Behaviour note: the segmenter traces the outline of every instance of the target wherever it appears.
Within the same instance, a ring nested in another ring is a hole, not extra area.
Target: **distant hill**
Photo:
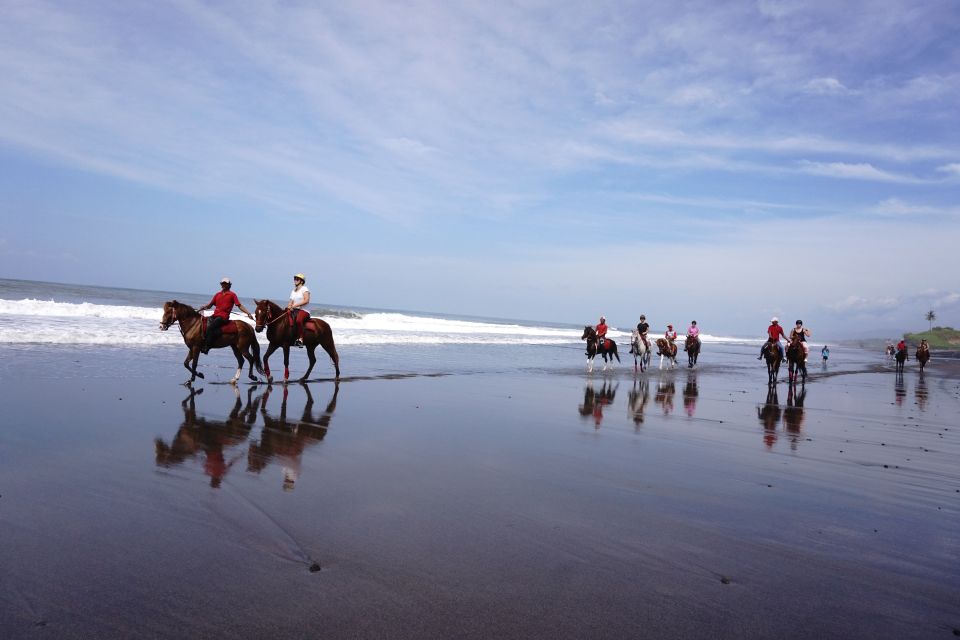
[[[904,338],[910,345],[918,345],[921,340],[926,339],[931,348],[950,349],[960,349],[960,331],[954,329],[950,327],[935,327],[931,330],[917,333],[905,333]]]

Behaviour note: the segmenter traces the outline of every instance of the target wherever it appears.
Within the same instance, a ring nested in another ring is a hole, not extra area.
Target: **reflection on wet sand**
[[[601,390],[595,392],[592,381],[588,381],[585,387],[583,403],[579,405],[578,410],[582,417],[586,417],[593,416],[595,429],[599,429],[603,418],[603,408],[613,404],[618,383],[614,384],[604,380]]]
[[[697,375],[695,371],[688,371],[686,382],[683,392],[683,399],[685,412],[688,417],[694,417],[696,410],[696,406],[698,395],[698,388]]]
[[[897,372],[895,378],[895,402],[897,406],[902,406],[906,396],[906,388],[903,373],[901,372]]]
[[[924,373],[920,372],[916,387],[915,388],[915,393],[916,403],[920,411],[925,411],[927,406],[928,396],[928,392],[926,383]]]
[[[267,404],[272,386],[264,393],[261,406],[261,413],[264,422],[259,442],[251,442],[248,454],[248,470],[259,474],[273,459],[280,465],[283,472],[283,489],[289,491],[293,489],[300,473],[302,453],[307,447],[320,441],[325,437],[333,414],[336,408],[339,385],[335,386],[334,393],[322,415],[316,418],[313,415],[313,397],[307,384],[302,384],[307,396],[307,400],[300,418],[296,420],[288,420],[287,412],[288,387],[284,385],[279,417],[274,418],[267,413]]]
[[[242,404],[239,388],[233,388],[237,400],[226,420],[211,420],[197,415],[195,398],[204,392],[202,388],[198,390],[191,387],[189,395],[182,402],[184,419],[169,445],[160,438],[155,438],[156,465],[166,467],[176,466],[202,453],[204,458],[203,466],[205,474],[210,477],[210,487],[218,488],[226,474],[242,455],[233,457],[230,461],[226,461],[225,452],[245,442],[256,419],[256,401],[251,399],[255,387],[248,388],[246,407]]]
[[[758,417],[764,429],[764,433],[763,440],[768,449],[773,447],[777,439],[777,432],[782,415],[782,410],[779,404],[777,389],[777,385],[770,385],[768,388],[767,396],[764,404],[757,407]]]
[[[804,405],[807,391],[804,384],[798,390],[796,385],[792,384],[788,386],[786,407],[781,407],[779,403],[777,385],[771,385],[768,389],[764,404],[758,406],[757,411],[759,420],[764,429],[763,440],[766,447],[770,450],[778,439],[778,431],[781,419],[790,443],[791,450],[796,450],[801,440],[803,425],[805,420]]]
[[[649,383],[647,377],[641,377],[634,380],[633,387],[628,395],[628,418],[632,419],[637,430],[638,430],[644,421],[644,413],[649,400]]]
[[[313,397],[308,385],[302,384],[307,400],[299,420],[287,420],[287,400],[290,387],[284,385],[279,417],[271,416],[267,411],[267,404],[273,387],[269,385],[262,394],[253,396],[258,387],[248,387],[246,401],[242,402],[240,391],[234,386],[235,402],[227,418],[223,420],[210,419],[197,414],[196,399],[204,390],[190,387],[190,394],[181,402],[184,418],[175,435],[168,444],[159,437],[155,439],[156,465],[162,467],[174,467],[202,455],[204,472],[210,479],[210,487],[219,488],[225,476],[240,459],[247,458],[247,472],[259,473],[275,460],[283,470],[283,489],[292,490],[300,472],[301,458],[306,447],[323,439],[336,406],[340,385],[335,386],[333,394],[323,414],[315,418],[313,414]],[[259,415],[263,422],[259,441],[250,441],[250,435]],[[241,448],[244,443],[249,443],[246,452]]]
[[[675,382],[672,376],[667,380],[658,380],[656,394],[654,399],[655,403],[661,406],[664,415],[667,416],[672,414],[674,407],[673,405],[676,388]]]
[[[803,405],[807,391],[805,385],[801,386],[800,391],[796,391],[796,385],[790,385],[788,390],[787,405],[783,413],[783,419],[786,431],[789,439],[791,450],[796,450],[801,438],[802,427],[805,417]]]

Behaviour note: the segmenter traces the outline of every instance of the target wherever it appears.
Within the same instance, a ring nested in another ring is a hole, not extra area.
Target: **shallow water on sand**
[[[959,627],[960,434],[953,424],[960,404],[959,382],[932,369],[922,379],[914,369],[898,380],[879,357],[837,349],[826,372],[817,364],[806,387],[769,389],[753,346],[707,349],[699,367],[634,374],[631,366],[585,374],[583,354],[542,348],[385,347],[344,349],[341,384],[332,383],[330,363],[321,359],[310,385],[228,385],[235,368],[226,353],[206,361],[208,380],[183,387],[182,349],[57,349],[5,347],[0,362],[5,425],[0,437],[0,626],[8,637],[31,637],[39,631],[61,637],[197,636],[458,637],[948,637]]]

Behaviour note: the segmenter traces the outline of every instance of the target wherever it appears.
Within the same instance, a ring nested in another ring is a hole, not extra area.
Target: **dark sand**
[[[112,374],[91,353],[35,358],[17,351],[3,365],[0,445],[0,637],[16,638],[954,638],[960,623],[960,382],[935,362],[922,380],[912,368],[900,383],[890,371],[818,376],[799,397],[780,384],[777,396],[768,398],[763,371],[704,366],[700,371],[652,372],[636,383],[627,365],[612,373],[368,376],[287,388],[202,383],[193,398],[170,368],[138,363]]]

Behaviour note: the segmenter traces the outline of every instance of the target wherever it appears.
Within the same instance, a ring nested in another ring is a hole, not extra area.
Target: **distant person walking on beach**
[[[826,364],[828,360],[829,356],[829,349],[827,345],[824,345],[824,346],[821,351],[822,359],[824,364]]]
[[[290,298],[286,307],[290,314],[294,329],[297,333],[297,338],[292,345],[299,347],[303,347],[303,339],[304,323],[309,317],[309,312],[304,308],[310,301],[310,289],[306,286],[305,274],[299,273],[294,276],[294,288],[290,294]]]
[[[783,345],[779,342],[782,336],[786,340],[786,335],[780,325],[777,317],[773,317],[771,320],[771,324],[767,330],[769,342],[775,343],[783,360],[785,354]],[[766,342],[762,347],[760,354],[757,359],[759,360],[763,359],[767,346]]]
[[[806,338],[811,336],[811,332],[808,328],[804,328],[801,320],[797,320],[795,327],[791,330],[789,338],[791,342],[796,338],[798,338],[804,351],[804,360],[805,362],[809,354],[809,346],[806,341]]]
[[[645,315],[641,314],[639,318],[639,322],[637,325],[637,330],[641,339],[643,340],[645,346],[649,351],[650,347],[649,342],[647,338],[647,334],[649,330],[649,325],[646,321]]]
[[[211,307],[215,308],[213,315],[208,321],[204,345],[200,348],[204,355],[208,353],[213,344],[220,335],[222,326],[227,323],[234,306],[238,307],[246,314],[248,318],[253,319],[253,317],[242,304],[236,294],[231,291],[232,284],[228,276],[220,280],[221,291],[215,294],[209,303],[199,308],[201,312]]]

